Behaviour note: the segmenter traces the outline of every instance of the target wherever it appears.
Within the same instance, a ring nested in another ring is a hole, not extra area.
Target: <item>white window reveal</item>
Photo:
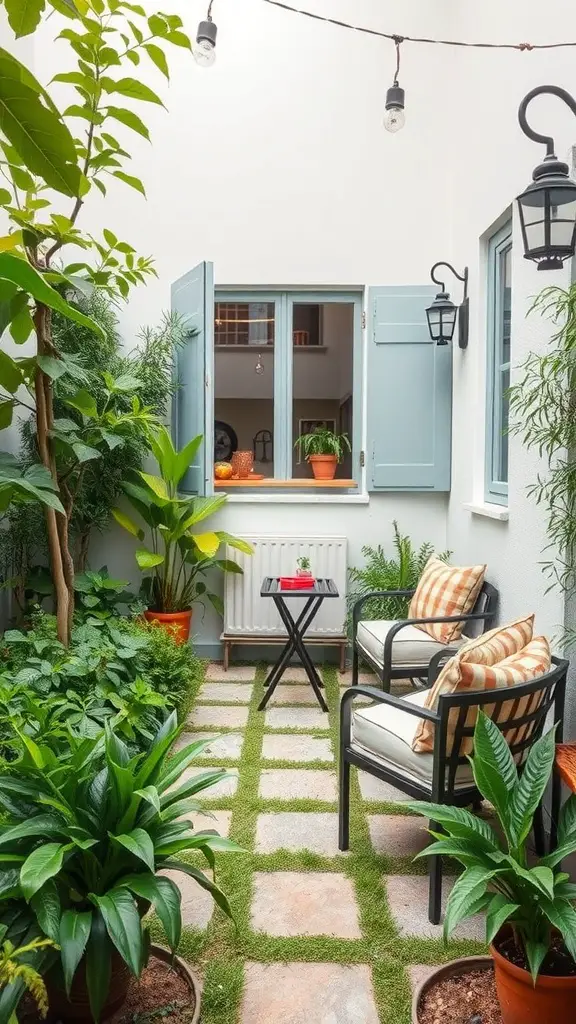
[[[511,280],[512,224],[508,223],[494,235],[488,242],[487,321],[487,409],[485,487],[485,497],[487,502],[506,505],[508,498],[508,438],[511,330]]]

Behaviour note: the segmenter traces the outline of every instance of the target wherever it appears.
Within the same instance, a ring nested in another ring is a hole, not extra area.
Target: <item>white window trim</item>
[[[496,416],[495,407],[497,397],[495,385],[496,375],[496,345],[498,338],[496,318],[498,314],[498,287],[497,274],[500,267],[500,258],[502,253],[512,246],[512,222],[510,219],[488,238],[487,247],[487,262],[486,266],[487,282],[486,307],[487,311],[486,332],[486,393],[484,505],[508,506],[508,481],[496,481],[493,476]]]

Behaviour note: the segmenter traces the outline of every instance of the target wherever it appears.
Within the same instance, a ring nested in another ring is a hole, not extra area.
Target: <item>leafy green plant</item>
[[[142,619],[131,619],[125,618],[118,621],[117,627],[120,632],[126,634],[141,645],[136,656],[136,663],[141,676],[147,680],[157,693],[162,694],[177,711],[181,721],[189,708],[190,696],[193,686],[203,677],[203,666],[190,644],[177,643],[172,635],[156,622],[148,622]]]
[[[311,568],[310,558],[306,556],[302,556],[297,559],[297,565],[299,569],[303,572],[309,572]]]
[[[483,713],[479,713],[474,736],[474,756],[470,759],[477,789],[494,807],[504,837],[502,841],[486,821],[459,807],[418,802],[409,805],[411,809],[439,823],[444,833],[431,832],[435,840],[420,856],[438,855],[453,856],[465,869],[454,885],[447,903],[444,924],[446,939],[462,919],[479,912],[486,913],[487,942],[493,942],[504,925],[510,925],[516,949],[525,959],[534,981],[542,969],[545,974],[554,931],[561,933],[568,955],[576,961],[576,887],[565,872],[553,870],[576,849],[576,796],[572,795],[563,806],[558,826],[558,843],[556,849],[540,859],[536,866],[529,867],[527,841],[532,828],[534,815],[543,797],[553,769],[555,754],[555,728],[534,743],[520,775],[504,736],[495,723]]]
[[[374,591],[408,589],[415,589],[427,562],[434,553],[434,545],[426,541],[416,549],[408,535],[402,535],[399,530],[397,521],[393,521],[395,557],[388,557],[380,544],[376,547],[364,546],[361,551],[365,559],[365,565],[359,568],[353,566],[349,570],[349,603],[350,607],[361,597]],[[407,616],[410,598],[375,598],[366,603],[363,614],[365,618],[390,620],[401,619]],[[449,558],[451,552],[444,552],[436,556],[444,560]]]
[[[319,428],[310,433],[302,435],[296,440],[295,445],[306,460],[315,455],[335,455],[338,462],[342,461],[346,452],[352,451],[349,439],[346,433],[337,434],[326,428]]]
[[[68,645],[73,622],[74,570],[69,534],[74,502],[69,483],[77,488],[83,465],[97,456],[90,438],[94,418],[103,431],[110,407],[102,406],[79,380],[81,369],[76,359],[58,350],[52,326],[52,313],[59,313],[103,337],[101,326],[65,297],[96,286],[126,299],[131,289],[155,272],[150,257],[139,256],[132,245],[106,227],[97,236],[79,229],[80,216],[94,187],[105,196],[109,182],[120,182],[145,195],[143,182],[125,169],[131,158],[124,139],[118,140],[112,131],[132,132],[149,139],[149,130],[137,113],[120,105],[125,97],[132,103],[163,105],[159,96],[142,80],[147,76],[141,67],[135,79],[133,69],[143,59],[166,77],[170,76],[164,46],[192,47],[178,15],[151,13],[125,0],[52,0],[52,6],[72,21],[57,37],[67,43],[74,65],[68,67],[65,59],[48,92],[25,65],[4,49],[0,49],[2,128],[0,150],[7,187],[0,189],[0,206],[8,217],[11,232],[0,240],[0,331],[9,328],[16,344],[35,336],[35,355],[15,358],[3,351],[0,361],[0,426],[9,426],[15,409],[22,406],[33,412],[39,461],[52,478],[64,512],[43,501],[50,562],[54,583],[59,639]],[[23,5],[20,0],[4,0],[9,22],[16,36],[28,35],[37,28],[47,5],[41,1]],[[67,403],[86,418],[81,433],[75,420],[70,428],[54,412],[54,382],[67,375],[76,390]],[[70,452],[70,477],[56,473],[56,449],[61,446]],[[60,114],[57,101],[62,87],[74,101]],[[66,216],[61,211],[61,196],[69,197],[70,205]],[[67,246],[73,246],[73,263],[63,258]],[[133,416],[142,408],[133,403],[130,411]]]
[[[46,1017],[48,1010],[48,997],[46,987],[42,977],[36,968],[25,960],[32,954],[48,946],[53,946],[52,940],[44,938],[35,938],[16,948],[11,941],[7,938],[8,926],[0,923],[0,993],[8,986],[13,986],[20,982],[24,989],[29,992],[35,1003],[39,1014],[42,1019]],[[10,1010],[4,1017],[0,1006],[0,1024],[18,1024],[16,1014]]]
[[[151,610],[163,612],[172,612],[189,609],[196,600],[207,598],[220,614],[223,610],[221,598],[209,589],[205,579],[210,570],[241,573],[241,568],[235,561],[216,557],[223,543],[249,554],[253,552],[250,544],[223,531],[195,532],[193,528],[217,511],[227,500],[226,494],[207,497],[182,496],[177,489],[202,441],[201,434],[179,451],[175,449],[168,431],[161,426],[156,435],[151,438],[151,447],[159,466],[160,477],[139,471],[136,483],[128,482],[123,486],[131,503],[151,531],[152,549],[141,547],[136,551],[136,560],[141,570],[151,573],[143,581],[143,596]],[[112,511],[118,523],[142,543],[146,532],[117,507]]]
[[[125,589],[128,585],[128,581],[111,578],[106,565],[97,572],[88,570],[83,573],[75,575],[74,588],[79,597],[77,605],[77,621],[84,621],[96,626],[105,621],[118,617],[121,609],[133,611],[139,611],[135,595]]]
[[[200,851],[214,871],[214,851],[241,849],[212,830],[195,831],[189,815],[201,812],[196,796],[227,775],[223,769],[208,770],[183,783],[180,777],[211,740],[193,743],[169,756],[180,733],[174,712],[155,735],[148,753],[131,758],[128,749],[110,727],[103,745],[101,739],[88,739],[70,749],[68,757],[57,756],[51,748],[26,739],[25,750],[13,773],[0,776],[0,804],[6,812],[6,822],[0,829],[0,850],[5,864],[0,901],[17,898],[27,901],[44,933],[58,944],[65,989],[68,994],[80,962],[84,959],[92,1016],[99,1021],[110,983],[114,948],[135,976],[139,977],[147,959],[148,942],[145,915],[153,905],[161,922],[170,948],[175,951],[181,938],[180,891],[172,880],[158,874],[164,868],[186,873],[208,892],[226,914],[231,915],[227,897],[199,868],[180,859],[180,854]]]

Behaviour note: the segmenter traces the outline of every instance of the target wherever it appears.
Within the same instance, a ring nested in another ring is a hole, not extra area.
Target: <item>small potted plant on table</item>
[[[303,579],[311,579],[312,575],[310,559],[306,556],[302,556],[297,559],[297,565],[296,576]]]
[[[350,441],[346,433],[337,434],[327,428],[320,427],[310,433],[301,435],[294,444],[311,466],[315,480],[334,480],[337,466],[342,460],[346,451],[351,451]]]
[[[486,914],[487,935],[492,961],[456,961],[441,968],[415,992],[412,1021],[421,1024],[426,1000],[435,986],[451,977],[456,987],[455,998],[464,1001],[467,988],[466,975],[481,968],[493,970],[503,1024],[566,1024],[573,1019],[576,996],[576,887],[569,875],[557,869],[562,859],[576,851],[576,796],[572,795],[563,807],[558,826],[557,848],[529,867],[527,840],[553,769],[555,750],[554,728],[534,743],[520,776],[503,734],[487,716],[480,712],[475,731],[472,764],[476,787],[495,809],[504,838],[502,842],[487,821],[460,807],[417,802],[408,806],[437,823],[444,831],[431,833],[436,840],[421,855],[443,855],[453,857],[466,868],[455,883],[447,902],[444,925],[446,939],[461,920],[480,911]],[[444,999],[443,1017],[447,1012]]]

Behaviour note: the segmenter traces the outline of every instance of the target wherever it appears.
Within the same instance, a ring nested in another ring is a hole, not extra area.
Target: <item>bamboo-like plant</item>
[[[241,567],[232,560],[217,557],[221,545],[226,544],[250,555],[253,550],[249,543],[224,531],[196,532],[195,527],[217,511],[227,500],[227,495],[200,497],[180,494],[178,488],[202,441],[202,435],[197,436],[179,451],[175,449],[168,431],[162,426],[151,440],[151,446],[159,466],[160,477],[140,471],[136,477],[137,482],[127,481],[124,486],[128,499],[151,532],[152,548],[140,547],[136,552],[136,560],[141,570],[150,573],[144,580],[144,596],[150,609],[157,612],[175,612],[189,609],[196,600],[207,598],[221,615],[223,611],[221,598],[210,590],[204,579],[210,570],[241,573]],[[146,532],[117,507],[112,512],[118,524],[143,542]]]

